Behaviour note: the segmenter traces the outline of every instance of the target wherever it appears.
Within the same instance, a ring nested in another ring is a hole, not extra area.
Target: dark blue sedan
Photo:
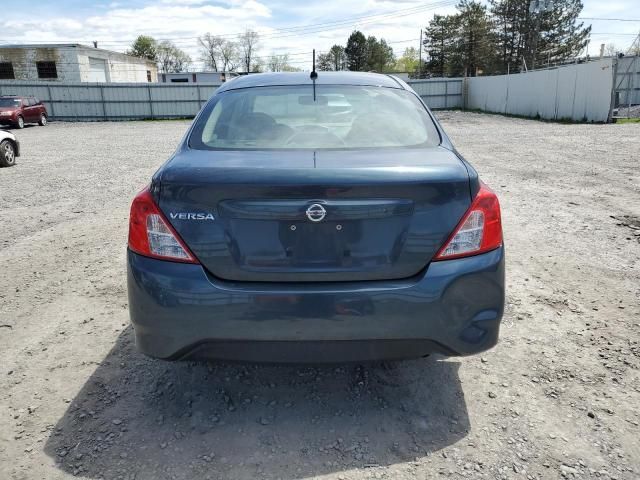
[[[455,149],[425,104],[407,84],[391,76],[367,73],[319,72],[317,79],[307,73],[245,75],[222,86],[200,112],[173,156],[155,173],[149,186],[135,197],[131,208],[128,250],[128,287],[130,312],[138,348],[147,355],[168,360],[203,358],[281,362],[334,362],[413,358],[436,352],[450,356],[475,354],[496,345],[504,306],[504,253],[499,200]]]

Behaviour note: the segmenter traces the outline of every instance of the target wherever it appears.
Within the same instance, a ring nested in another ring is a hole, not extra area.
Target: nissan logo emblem
[[[316,203],[309,206],[306,211],[306,215],[309,220],[313,222],[319,222],[323,220],[326,216],[326,212],[325,208],[321,205]]]

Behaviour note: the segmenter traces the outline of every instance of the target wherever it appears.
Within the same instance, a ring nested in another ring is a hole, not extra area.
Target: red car
[[[43,103],[34,97],[25,96],[4,95],[0,97],[0,124],[11,125],[21,129],[27,123],[37,123],[42,126],[46,125],[48,116],[46,109]]]

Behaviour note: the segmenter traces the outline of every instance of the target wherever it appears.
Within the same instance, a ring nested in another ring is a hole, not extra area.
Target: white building
[[[78,44],[34,44],[30,45],[0,45],[0,80],[35,80],[69,82],[157,82],[157,67],[155,63],[146,59],[111,51]]]

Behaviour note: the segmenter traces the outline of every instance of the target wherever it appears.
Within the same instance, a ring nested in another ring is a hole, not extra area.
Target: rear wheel
[[[47,122],[47,117],[44,113],[42,114],[41,114],[39,122],[38,122],[40,126],[46,126]]]
[[[16,124],[17,128],[22,129],[24,128],[25,124],[24,119],[22,116],[18,116]]]
[[[0,143],[0,167],[9,167],[15,165],[15,148],[11,141],[5,140]]]

